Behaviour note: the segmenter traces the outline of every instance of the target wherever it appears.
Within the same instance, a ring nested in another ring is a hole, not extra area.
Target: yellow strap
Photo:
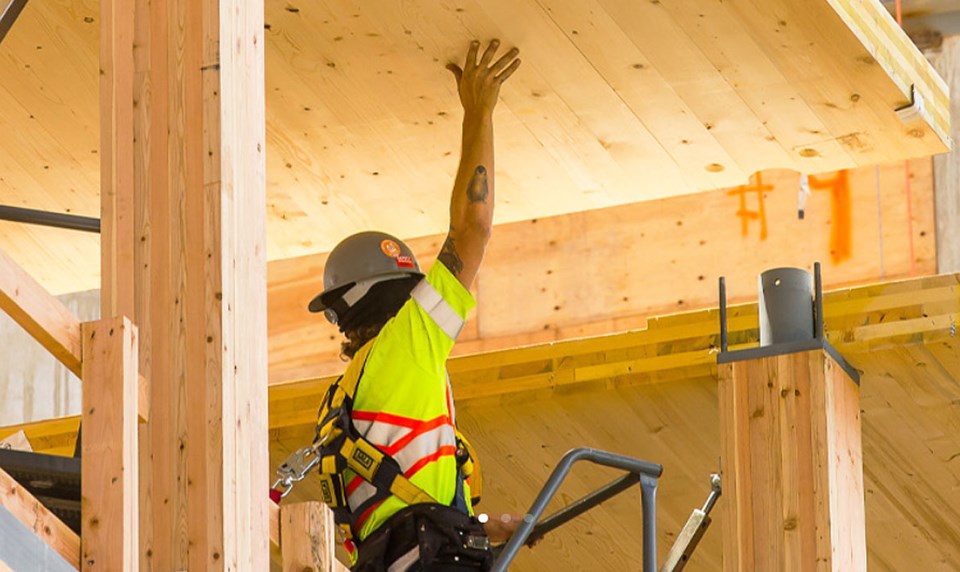
[[[354,471],[365,480],[372,482],[376,473],[380,466],[384,458],[384,453],[364,439],[355,441],[346,439],[341,449],[341,453],[347,462],[347,466]]]
[[[325,474],[319,474],[319,481],[322,499],[325,504],[332,508],[337,508],[341,506],[342,488],[342,483],[336,483],[339,477],[335,475]],[[338,492],[338,484],[341,484],[339,495]]]
[[[336,455],[329,455],[321,458],[320,473],[327,474],[333,474],[337,473],[337,459]]]
[[[374,338],[362,347],[354,356],[351,361],[352,367],[348,367],[347,371],[339,382],[339,386],[344,393],[352,399],[355,394],[357,386],[360,380],[360,375],[367,358],[376,338]]]
[[[477,452],[467,438],[457,428],[456,433],[457,437],[467,450],[470,460],[462,466],[463,473],[465,478],[469,478],[470,482],[471,497],[478,499],[482,496],[482,472]]]
[[[427,503],[439,504],[433,497],[411,482],[406,477],[398,474],[391,485],[390,492],[408,505]]]

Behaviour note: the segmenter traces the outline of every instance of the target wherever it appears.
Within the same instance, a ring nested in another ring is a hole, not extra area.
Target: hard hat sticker
[[[413,259],[409,256],[402,255],[396,257],[397,265],[400,268],[407,268],[414,269],[415,265]]]
[[[381,249],[384,254],[392,258],[398,257],[402,253],[399,246],[394,240],[386,239],[381,242]]]

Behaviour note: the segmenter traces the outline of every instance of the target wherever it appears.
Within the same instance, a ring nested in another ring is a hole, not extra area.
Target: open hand
[[[490,65],[499,46],[499,40],[493,39],[484,51],[478,63],[477,56],[480,46],[480,41],[473,41],[470,45],[463,68],[454,63],[450,63],[446,66],[456,77],[460,99],[466,114],[491,114],[497,102],[500,87],[516,70],[521,62],[518,48],[513,48]]]

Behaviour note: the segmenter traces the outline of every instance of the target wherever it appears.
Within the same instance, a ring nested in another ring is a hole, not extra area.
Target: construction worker
[[[493,39],[479,58],[480,42],[471,42],[463,68],[451,63],[447,67],[455,77],[464,114],[460,163],[452,191],[449,232],[433,267],[424,276],[410,248],[392,235],[368,231],[346,238],[332,250],[324,270],[324,290],[308,305],[311,312],[323,312],[345,336],[341,352],[351,360],[343,377],[327,394],[318,420],[323,498],[333,509],[357,571],[438,571],[487,570],[493,561],[489,543],[506,541],[519,523],[518,517],[490,518],[485,526],[473,514],[477,460],[455,426],[454,404],[444,364],[474,302],[469,290],[479,268],[492,225],[494,202],[494,153],[492,116],[501,86],[521,65],[516,47],[494,60],[500,43]]]

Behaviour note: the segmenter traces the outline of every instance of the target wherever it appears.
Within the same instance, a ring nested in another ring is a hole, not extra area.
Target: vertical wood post
[[[960,272],[960,142],[960,71],[960,35],[944,38],[941,52],[932,58],[934,66],[947,83],[953,96],[950,103],[951,130],[954,142],[952,150],[945,154],[934,156],[934,184],[936,227],[937,269],[938,273]]]
[[[83,343],[81,531],[81,569],[87,571],[138,570],[139,515],[138,486],[138,414],[137,331],[128,319],[121,317],[85,323],[81,326]]]
[[[140,328],[140,367],[149,384],[150,418],[141,431],[141,565],[152,570],[266,570],[269,564],[266,335],[265,168],[263,0],[101,0],[101,19],[106,23],[101,38],[101,138],[104,151],[102,182],[103,316],[129,312]]]
[[[866,552],[859,385],[822,349],[720,364],[718,394],[720,405],[721,455],[724,488],[723,541],[724,569],[728,571],[809,570],[849,571],[866,569]]]
[[[282,556],[282,568],[284,572],[305,572],[309,571],[324,572],[344,569],[335,556],[335,526],[332,512],[320,502],[313,501],[292,504],[281,507],[280,514],[280,544]]]

